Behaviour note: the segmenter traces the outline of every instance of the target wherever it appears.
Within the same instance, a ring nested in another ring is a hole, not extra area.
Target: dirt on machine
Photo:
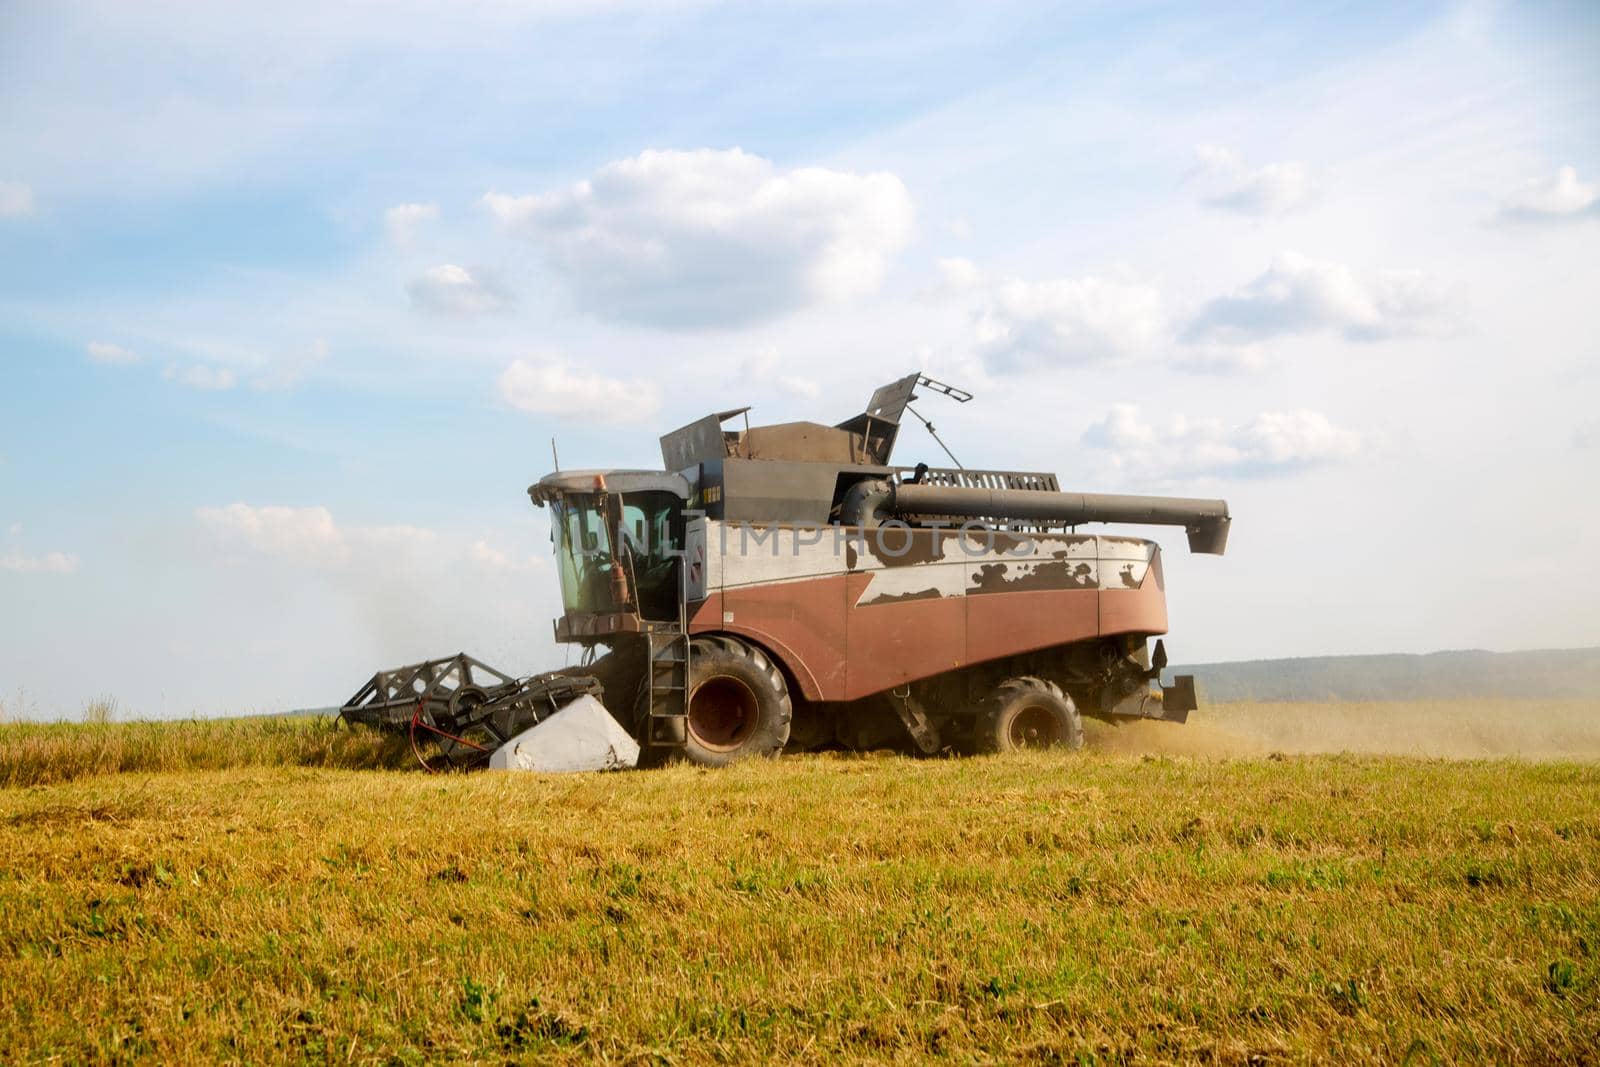
[[[377,673],[341,710],[346,720],[408,733],[424,767],[436,769],[506,764],[506,754],[569,746],[575,766],[653,765],[679,759],[710,767],[791,750],[897,748],[923,754],[1082,745],[1082,716],[1184,722],[1198,704],[1191,675],[1162,684],[1168,618],[1160,549],[1153,541],[1101,529],[1123,525],[1182,526],[1191,552],[1223,554],[1231,520],[1225,500],[1064,492],[1053,473],[891,462],[903,420],[919,398],[931,395],[967,403],[972,395],[916,372],[876,390],[864,411],[834,425],[803,421],[751,427],[748,407],[715,412],[661,437],[661,470],[557,470],[528,488],[532,503],[548,509],[564,611],[554,624],[556,641],[581,646],[581,666],[525,677],[509,675],[462,654]]]

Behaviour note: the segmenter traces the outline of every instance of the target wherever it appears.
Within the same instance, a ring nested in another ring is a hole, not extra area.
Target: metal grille
[[[1045,472],[1000,471],[929,467],[919,484],[934,486],[1060,492],[1056,474]],[[894,470],[901,481],[908,480],[915,468],[902,467]]]

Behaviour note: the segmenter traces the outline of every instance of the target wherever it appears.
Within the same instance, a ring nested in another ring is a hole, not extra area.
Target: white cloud
[[[982,279],[981,271],[971,260],[958,257],[937,259],[936,265],[944,288],[958,292],[967,291],[977,287]]]
[[[978,355],[993,373],[1006,373],[1071,366],[1129,356],[1149,351],[1168,331],[1160,293],[1149,285],[1092,277],[1031,282],[1013,280],[985,283],[974,267],[965,260],[947,260],[940,263],[945,278],[982,295],[974,326]]]
[[[740,361],[735,372],[724,380],[730,385],[735,383],[753,388],[772,389],[813,399],[820,395],[820,386],[812,379],[804,377],[779,373],[784,366],[779,349],[775,346],[768,346]]]
[[[427,313],[454,316],[471,316],[495,313],[509,309],[515,300],[484,268],[465,268],[451,263],[430,268],[406,284],[406,288],[413,308]]]
[[[1249,373],[1263,370],[1268,364],[1266,352],[1260,344],[1235,344],[1204,343],[1186,346],[1180,350],[1173,364],[1177,369],[1197,374],[1226,375]]]
[[[1295,252],[1280,252],[1267,271],[1233,293],[1209,301],[1188,325],[1183,339],[1194,342],[1247,343],[1282,335],[1332,332],[1354,341],[1373,341],[1422,331],[1436,324],[1447,310],[1448,300],[1438,284],[1419,271],[1389,270],[1362,275],[1344,265],[1313,260]]]
[[[1574,166],[1561,166],[1553,178],[1531,180],[1520,192],[1506,200],[1497,216],[1503,221],[1556,221],[1586,218],[1600,218],[1600,184],[1580,181]]]
[[[267,361],[267,369],[251,379],[250,384],[253,389],[260,391],[270,391],[288,389],[298,385],[315,366],[327,358],[331,350],[327,340],[317,339],[308,344],[289,351]]]
[[[349,528],[344,534],[351,547],[354,559],[367,565],[408,559],[420,562],[435,558],[448,548],[439,534],[430,529],[408,525]]]
[[[164,373],[165,378],[193,388],[217,390],[231,389],[245,379],[257,392],[292,388],[304,379],[314,367],[328,357],[332,348],[325,339],[317,338],[308,342],[265,346],[209,337],[174,340],[173,347],[190,353],[205,363],[187,366],[169,365]]]
[[[168,380],[190,388],[209,391],[221,391],[232,389],[237,383],[237,375],[232,369],[201,364],[185,366],[169,365],[162,374]]]
[[[1324,414],[1301,409],[1287,412],[1262,413],[1232,434],[1233,443],[1248,457],[1246,465],[1264,469],[1297,469],[1352,458],[1360,452],[1363,443],[1356,433],[1334,426]]]
[[[1150,355],[1169,355],[1174,368],[1200,374],[1234,374],[1261,370],[1268,362],[1262,347],[1240,333],[1203,335],[1191,326],[1180,348],[1162,294],[1156,287],[1136,281],[1092,276],[1037,282],[992,279],[969,259],[945,258],[935,262],[941,282],[923,295],[938,301],[967,300],[976,302],[974,354],[986,371],[1000,375]]]
[[[1200,145],[1195,150],[1198,161],[1197,179],[1201,194],[1201,202],[1207,206],[1255,216],[1280,215],[1304,208],[1314,201],[1317,191],[1304,163],[1290,161],[1270,163],[1256,169],[1250,169],[1239,156],[1228,149],[1213,145]]]
[[[242,544],[257,552],[303,563],[336,564],[348,560],[351,550],[344,534],[336,525],[330,511],[324,507],[253,506],[240,502],[220,508],[197,508],[196,515],[201,524],[228,542]]]
[[[29,185],[19,182],[0,182],[0,218],[29,216],[34,211],[34,201],[32,189]]]
[[[542,569],[545,564],[541,558],[534,556],[518,559],[491,545],[486,540],[478,540],[469,545],[468,556],[472,562],[490,571],[514,574],[528,573]]]
[[[395,573],[409,573],[414,568],[430,568],[468,563],[477,568],[510,573],[527,573],[543,567],[543,560],[533,556],[518,560],[481,539],[465,545],[429,529],[410,525],[339,526],[328,507],[257,506],[238,502],[219,508],[201,507],[194,514],[201,525],[219,547],[239,549],[330,572],[353,571],[382,578],[392,584]]]
[[[86,352],[95,362],[105,364],[129,364],[138,362],[140,358],[138,354],[117,344],[101,341],[89,341],[86,346]]]
[[[573,371],[556,362],[532,364],[517,359],[498,378],[499,395],[510,406],[526,412],[557,417],[605,422],[626,422],[647,417],[657,409],[658,401],[654,386],[639,380],[628,381]]]
[[[820,385],[813,380],[796,376],[779,376],[776,380],[776,384],[782,390],[809,399],[817,399],[820,395]]]
[[[725,327],[771,320],[818,301],[854,297],[877,289],[890,256],[905,244],[913,227],[913,207],[902,181],[891,173],[858,174],[813,167],[782,171],[769,160],[740,151],[651,151],[604,166],[589,179],[551,193],[521,196],[487,193],[482,203],[513,232],[533,240],[571,287],[580,306],[599,317],[672,328]]]
[[[1104,420],[1089,427],[1082,438],[1084,445],[1107,452],[1109,465],[1149,478],[1177,478],[1215,476],[1249,477],[1298,471],[1351,458],[1361,451],[1362,441],[1358,434],[1334,426],[1323,414],[1306,410],[1263,413],[1244,423],[1230,425],[1218,419],[1190,419],[1177,414],[1162,428],[1141,419],[1137,405],[1113,404]]]
[[[294,507],[269,505],[259,506],[238,502],[220,508],[202,507],[194,513],[204,529],[223,547],[238,547],[301,565],[336,568],[354,564],[392,573],[403,572],[406,561],[425,562],[438,554],[444,540],[434,530],[408,525],[340,527],[329,509],[323,506]]]
[[[743,359],[738,366],[736,378],[744,382],[754,382],[769,381],[775,378],[782,363],[780,350],[775,346],[770,345]]]
[[[67,574],[74,572],[77,568],[77,559],[74,555],[58,552],[50,552],[40,556],[25,556],[14,552],[0,556],[0,570],[22,573],[44,573]]]
[[[242,378],[249,378],[251,390],[289,389],[302,381],[314,366],[328,358],[329,343],[319,338],[301,346],[275,350],[267,350],[225,342],[188,340],[175,342],[172,346],[207,361],[203,363],[168,363],[162,373],[164,379],[192,389],[219,390],[234,389]],[[132,350],[108,341],[90,341],[84,347],[94,362],[110,365],[128,365],[141,362],[143,357]]]
[[[1158,436],[1154,428],[1140,421],[1137,406],[1130,404],[1116,404],[1111,407],[1105,420],[1090,427],[1083,436],[1083,443],[1091,447],[1128,452],[1136,451],[1151,447],[1157,442]]]
[[[425,225],[436,220],[439,216],[438,205],[431,203],[406,203],[390,207],[385,213],[385,228],[389,241],[400,248],[409,248],[415,241],[419,230]]]

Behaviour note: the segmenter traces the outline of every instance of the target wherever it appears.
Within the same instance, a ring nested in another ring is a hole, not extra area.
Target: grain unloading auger
[[[1079,530],[1087,524],[1180,525],[1193,552],[1223,554],[1231,519],[1225,501],[1062,492],[1053,473],[891,465],[900,422],[920,388],[966,402],[971,395],[915,373],[877,390],[864,412],[833,426],[806,422],[750,427],[745,407],[709,415],[661,438],[664,470],[557,471],[528,489],[534,504],[548,507],[565,614],[555,622],[556,640],[584,647],[584,667],[519,680],[463,656],[380,673],[342,710],[348,719],[411,732],[414,743],[455,766],[486,762],[581,736],[591,763],[622,762],[617,746],[636,741],[647,764],[679,756],[706,766],[798,748],[900,746],[926,754],[948,748],[978,752],[1081,743],[1081,716],[1184,721],[1197,704],[1192,676],[1160,685],[1167,619],[1160,547],[1142,538]]]

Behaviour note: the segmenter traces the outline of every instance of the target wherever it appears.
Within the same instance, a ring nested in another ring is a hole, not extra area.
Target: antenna
[[[550,440],[555,472],[560,472],[559,459],[556,446],[556,440],[553,435]]]

